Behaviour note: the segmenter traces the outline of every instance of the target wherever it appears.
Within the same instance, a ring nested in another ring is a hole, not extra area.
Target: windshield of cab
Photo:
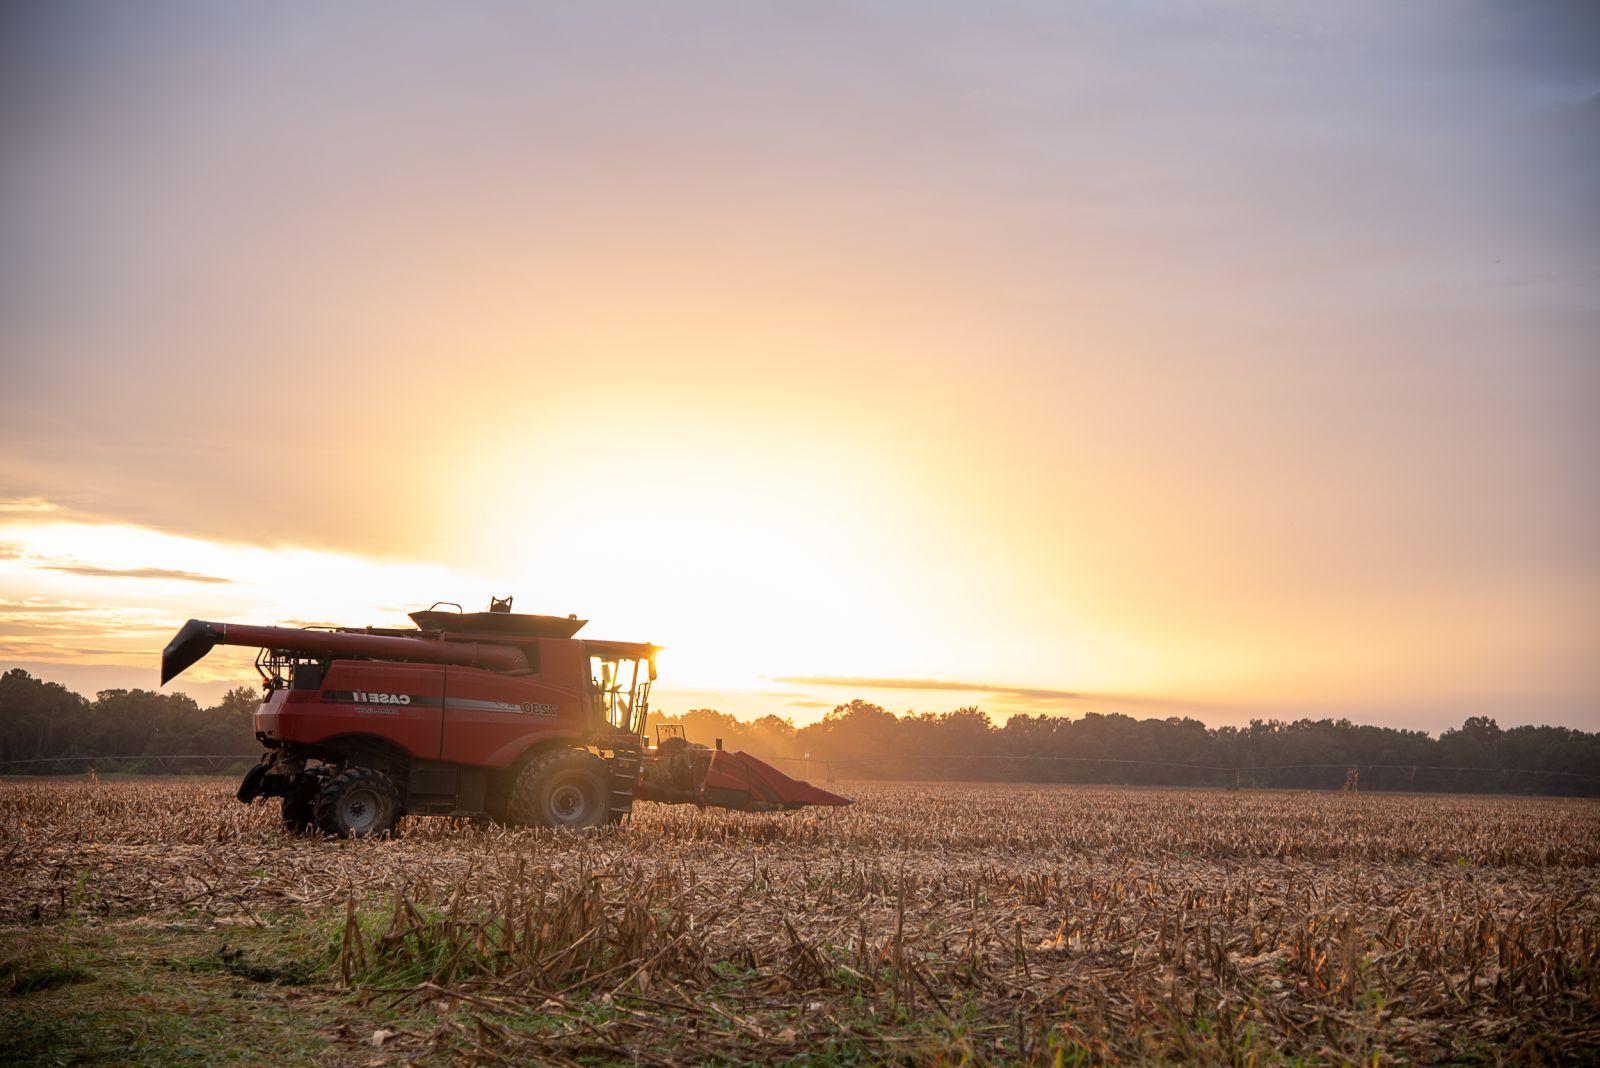
[[[642,666],[640,660],[617,657],[591,656],[592,692],[596,714],[612,726],[632,734],[642,734],[647,709],[650,674],[647,666]]]

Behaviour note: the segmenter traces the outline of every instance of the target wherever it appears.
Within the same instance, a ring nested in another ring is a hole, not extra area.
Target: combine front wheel
[[[534,759],[523,768],[512,787],[507,809],[511,822],[524,825],[581,830],[598,826],[607,820],[610,800],[610,786],[603,761],[583,750],[561,749]]]
[[[348,767],[330,777],[317,794],[314,809],[316,826],[325,834],[338,837],[362,838],[381,835],[392,829],[400,813],[399,800],[394,786],[388,776],[374,769],[361,767]],[[288,799],[284,799],[287,820]]]

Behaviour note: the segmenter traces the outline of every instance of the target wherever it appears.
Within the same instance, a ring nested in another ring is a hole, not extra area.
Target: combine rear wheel
[[[374,769],[361,767],[348,767],[330,777],[317,794],[314,806],[315,824],[325,834],[337,837],[361,838],[378,836],[391,831],[400,814],[399,799],[395,788],[388,776]],[[285,798],[285,813],[287,818],[289,799]]]
[[[281,806],[281,818],[284,828],[292,834],[305,834],[311,830],[315,823],[315,812],[314,799],[296,795],[282,797]]]
[[[281,799],[281,818],[284,828],[292,834],[301,835],[316,830],[315,806],[320,788],[326,777],[319,771],[302,773],[292,778],[288,789]]]
[[[507,813],[511,822],[524,825],[581,830],[598,826],[607,821],[611,789],[604,763],[590,752],[574,749],[561,749],[535,758],[522,769],[511,789]]]

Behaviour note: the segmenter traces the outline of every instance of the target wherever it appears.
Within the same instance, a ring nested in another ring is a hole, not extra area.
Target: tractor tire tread
[[[596,770],[602,780],[607,776],[602,760],[583,749],[561,747],[536,756],[527,762],[512,782],[506,807],[506,817],[511,824],[528,827],[541,827],[550,826],[540,816],[541,792],[547,778],[555,773],[565,763],[583,763]],[[609,790],[602,804],[609,805]],[[611,818],[608,812],[604,822],[609,822]]]
[[[317,793],[313,808],[315,827],[329,837],[346,837],[345,831],[338,826],[337,807],[340,795],[358,784],[366,786],[387,796],[391,818],[366,833],[365,837],[376,837],[391,831],[403,812],[397,789],[389,776],[374,768],[359,766],[349,766],[328,777]]]
[[[315,806],[319,791],[326,777],[315,773],[301,775],[292,781],[288,793],[281,797],[280,817],[285,830],[294,835],[306,835],[317,831]]]
[[[315,812],[313,803],[305,798],[285,796],[281,801],[281,820],[285,830],[292,834],[299,835],[308,833],[315,825]]]

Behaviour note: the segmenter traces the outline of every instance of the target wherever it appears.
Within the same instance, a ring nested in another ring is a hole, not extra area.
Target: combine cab
[[[848,799],[794,779],[748,754],[692,745],[679,734],[652,748],[644,740],[657,648],[648,644],[578,639],[584,619],[511,613],[509,597],[480,614],[433,609],[411,613],[416,629],[292,629],[189,620],[162,652],[163,685],[220,645],[255,647],[266,698],[255,715],[256,734],[267,750],[239,787],[239,800],[278,796],[286,828],[359,838],[386,833],[402,815],[484,816],[512,824],[583,829],[623,820],[636,799],[764,811],[851,803]]]

